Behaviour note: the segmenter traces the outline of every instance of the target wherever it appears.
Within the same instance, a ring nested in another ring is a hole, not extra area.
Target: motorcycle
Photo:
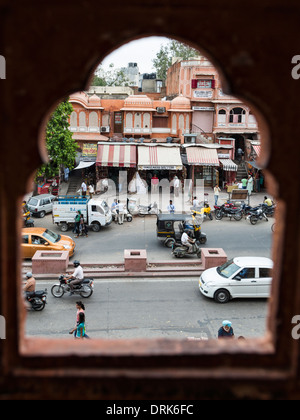
[[[34,227],[34,221],[31,216],[32,216],[32,213],[28,211],[29,212],[27,212],[23,214],[24,226],[25,228],[30,227]]]
[[[80,284],[76,285],[73,286],[73,290],[74,294],[79,295],[83,298],[88,298],[93,294],[94,288],[94,280],[91,278],[85,278]],[[64,275],[60,275],[59,280],[59,284],[55,284],[52,288],[51,290],[51,294],[56,298],[61,298],[63,297],[65,293],[71,292],[71,288],[68,281]]]
[[[172,254],[177,258],[183,258],[188,255],[188,256],[193,255],[197,255],[198,258],[201,258],[201,249],[198,241],[194,240],[194,244],[193,245],[192,250],[190,253],[188,247],[183,245],[181,242],[175,242],[173,245]]]
[[[259,206],[251,211],[251,209],[247,217],[248,220],[250,220],[250,222],[253,226],[254,225],[260,220],[262,220],[265,219],[267,223],[268,221],[268,219],[265,213],[265,206],[263,205],[261,205]]]
[[[231,203],[226,203],[221,206],[214,206],[215,210],[215,216],[216,220],[222,220],[223,217],[229,217],[231,221],[233,217],[236,221],[240,221],[242,218],[242,213],[241,209],[236,207]]]
[[[203,216],[203,220],[208,217],[211,220],[213,220],[213,215],[212,217],[211,208],[210,206],[206,201],[202,207],[192,207],[191,210],[193,214],[195,214]]]
[[[25,295],[25,300],[31,305],[31,309],[35,311],[42,311],[47,303],[47,289],[43,291],[27,292]]]
[[[138,214],[140,217],[144,217],[147,215],[157,215],[162,213],[162,212],[158,207],[157,203],[155,201],[154,203],[147,206],[141,205],[138,206]]]
[[[133,218],[132,216],[126,208],[124,208],[124,221],[131,222],[132,222]],[[112,214],[112,218],[115,223],[118,223],[118,215],[117,211],[113,211]]]

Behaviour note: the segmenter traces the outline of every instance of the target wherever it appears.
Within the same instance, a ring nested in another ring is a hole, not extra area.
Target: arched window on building
[[[219,109],[218,116],[218,126],[225,126],[226,124],[226,119],[227,115],[226,110],[222,109],[220,111]]]
[[[99,128],[98,117],[97,112],[94,111],[90,113],[89,118],[89,131],[92,132],[99,132]]]
[[[245,122],[246,113],[245,109],[244,109],[240,107],[234,107],[230,112],[229,123],[234,124],[244,124]]]
[[[132,131],[133,125],[133,114],[131,113],[127,113],[126,116],[125,125],[126,123],[125,131]]]
[[[79,117],[79,131],[84,132],[86,132],[87,131],[86,116],[85,112],[81,111],[83,112],[80,112]]]
[[[76,132],[78,128],[77,117],[77,113],[78,112],[74,111],[71,113],[70,120],[70,131],[75,132]]]

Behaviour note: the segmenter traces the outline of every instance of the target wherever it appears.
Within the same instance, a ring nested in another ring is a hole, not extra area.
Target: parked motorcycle
[[[47,289],[43,291],[27,292],[26,292],[25,296],[25,300],[31,305],[31,309],[35,311],[42,311],[47,303]]]
[[[162,213],[162,212],[158,207],[157,203],[155,201],[154,203],[147,206],[141,205],[138,206],[138,214],[140,217],[144,217],[147,215],[157,215]]]
[[[189,252],[189,248],[185,246],[180,242],[175,242],[173,245],[172,254],[177,258],[183,258],[188,255],[188,256],[193,255],[197,255],[198,258],[201,258],[201,250],[199,242],[195,240],[191,252]]]
[[[226,203],[221,206],[214,206],[215,210],[215,216],[216,220],[222,220],[223,217],[229,217],[231,221],[232,217],[233,218],[239,222],[242,218],[242,212],[240,208],[236,207],[231,203]]]
[[[261,205],[251,211],[250,212],[247,217],[247,219],[251,221],[249,222],[253,225],[255,225],[259,220],[263,220],[264,218],[268,223],[268,219],[265,213],[265,206],[263,205]]]
[[[203,216],[203,220],[205,220],[206,218],[210,218],[208,219],[213,220],[213,218],[210,205],[206,202],[205,202],[203,206],[197,207],[192,207],[191,210],[193,214],[195,214]]]
[[[132,216],[126,208],[124,208],[124,221],[131,222],[132,222],[133,218]],[[115,223],[118,223],[118,213],[114,211],[112,213],[112,218]]]
[[[93,294],[94,288],[94,280],[91,278],[85,278],[80,284],[76,285],[73,286],[73,290],[74,294],[80,295],[83,298],[88,298]],[[61,298],[63,297],[65,293],[71,292],[71,288],[68,281],[64,275],[60,275],[59,280],[59,284],[55,284],[52,288],[51,291],[52,295],[56,298]]]

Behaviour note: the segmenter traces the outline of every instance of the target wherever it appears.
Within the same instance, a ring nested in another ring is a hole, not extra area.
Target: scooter
[[[73,290],[74,294],[79,295],[83,298],[88,298],[93,295],[94,287],[94,280],[91,278],[85,278],[80,284],[76,285],[73,286]],[[59,280],[59,284],[55,284],[52,288],[51,291],[52,295],[56,298],[61,298],[63,297],[65,293],[71,292],[71,288],[69,284],[69,282],[64,275],[60,275]]]
[[[126,208],[125,207],[123,212],[124,214],[124,221],[131,222],[132,222],[133,218],[132,216]],[[114,211],[112,213],[112,218],[115,223],[118,223],[118,213]]]
[[[47,289],[43,291],[27,292],[26,292],[25,296],[25,300],[31,305],[31,309],[35,311],[42,311],[47,303]]]
[[[209,204],[205,202],[203,206],[204,207],[192,207],[191,210],[193,214],[195,214],[203,216],[203,220],[205,220],[205,218],[210,218],[208,219],[213,220],[213,217],[211,212],[211,208]]]
[[[34,220],[31,218],[32,214],[32,213],[28,211],[28,212],[23,214],[24,226],[25,227],[34,227]]]
[[[193,243],[192,251],[189,252],[189,248],[185,246],[180,242],[181,243],[176,242],[173,244],[173,248],[172,253],[176,258],[183,258],[188,255],[188,256],[193,255],[197,255],[198,258],[201,258],[201,249],[198,241],[194,240],[194,245]]]
[[[239,222],[242,218],[242,213],[241,209],[236,207],[231,203],[226,203],[221,206],[214,206],[215,210],[215,216],[216,220],[222,220],[223,217],[229,217],[231,221],[232,217],[233,218]]]
[[[157,203],[155,201],[154,203],[147,206],[141,205],[138,206],[138,214],[140,217],[144,217],[147,215],[157,215],[162,213],[162,212],[158,207]]]

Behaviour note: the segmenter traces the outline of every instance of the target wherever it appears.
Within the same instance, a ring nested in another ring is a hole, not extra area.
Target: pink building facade
[[[191,132],[197,134],[197,142],[207,142],[212,143],[219,142],[218,138],[234,138],[234,143],[235,151],[240,147],[245,153],[247,140],[259,141],[258,127],[256,119],[249,107],[234,97],[225,95],[222,89],[220,78],[216,69],[206,58],[202,56],[196,59],[192,59],[185,61],[179,61],[169,68],[167,76],[167,97],[182,95],[190,99],[193,112],[192,117]]]

